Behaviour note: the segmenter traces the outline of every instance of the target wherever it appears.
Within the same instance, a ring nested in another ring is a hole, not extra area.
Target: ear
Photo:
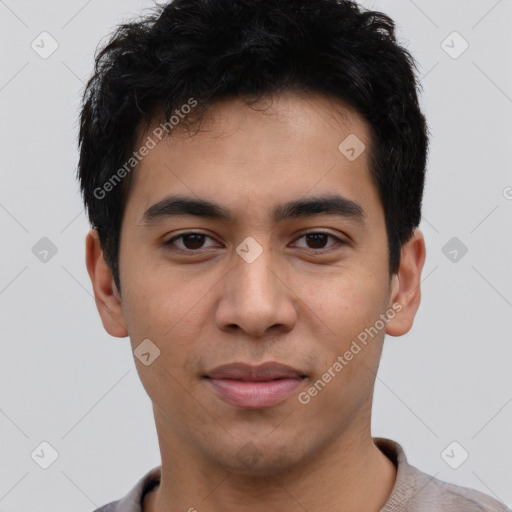
[[[411,328],[421,300],[421,291],[420,287],[421,279],[421,274],[425,260],[426,254],[426,249],[423,234],[419,229],[415,229],[414,233],[411,239],[402,246],[400,265],[397,273],[392,276],[391,291],[389,307],[394,309],[397,313],[387,324],[386,329],[386,333],[392,336],[400,336],[406,334]]]
[[[105,329],[111,336],[118,337],[126,337],[128,334],[124,318],[120,295],[115,285],[111,270],[105,261],[97,230],[93,229],[86,235],[86,265],[93,288],[96,305]]]

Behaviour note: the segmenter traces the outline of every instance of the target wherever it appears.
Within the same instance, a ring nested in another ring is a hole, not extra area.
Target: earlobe
[[[93,288],[96,305],[105,329],[111,336],[118,337],[126,337],[128,334],[126,327],[120,295],[115,285],[111,270],[104,258],[97,230],[93,229],[87,234],[86,241],[86,265]]]
[[[421,273],[424,265],[426,254],[426,250],[423,233],[417,228],[410,240],[404,244],[401,250],[401,259],[399,269],[396,275],[393,276],[392,288],[389,307],[400,304],[401,308],[394,318],[389,321],[386,328],[386,333],[392,336],[400,336],[407,333],[412,327],[415,316],[421,300]]]

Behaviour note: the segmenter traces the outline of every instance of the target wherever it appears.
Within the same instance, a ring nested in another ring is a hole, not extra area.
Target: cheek
[[[302,314],[316,323],[321,330],[320,337],[326,341],[328,350],[341,350],[364,329],[374,324],[387,305],[387,285],[381,274],[369,272],[367,268],[360,267],[342,268],[337,271],[321,276],[304,277],[297,287],[301,292],[299,296],[304,304]]]
[[[349,403],[355,408],[366,399],[372,391],[381,354],[385,329],[380,314],[385,313],[387,302],[387,289],[386,272],[371,272],[367,266],[361,267],[356,271],[348,272],[331,281],[331,285],[315,296],[318,305],[323,305],[322,318],[329,329],[324,341],[323,366],[319,367],[314,381],[319,384],[315,387],[321,389],[322,398],[316,403],[321,414],[320,403],[331,403],[350,408]]]
[[[124,310],[130,337],[153,337],[161,342],[168,338],[172,338],[179,330],[180,334],[191,325],[193,317],[197,314],[195,310],[201,307],[199,291],[204,295],[204,287],[198,287],[188,283],[181,283],[174,279],[167,280],[159,278],[158,273],[152,273],[145,278],[141,273],[139,279],[133,280],[124,300]]]
[[[171,416],[179,414],[179,407],[174,408],[171,404],[182,404],[184,389],[191,393],[196,369],[190,364],[190,353],[199,350],[196,341],[201,339],[200,328],[204,324],[207,313],[197,293],[205,294],[205,288],[189,284],[183,285],[171,279],[165,279],[157,272],[149,272],[145,275],[139,272],[125,288],[124,312],[132,348],[135,351],[142,341],[148,339],[155,344],[159,351],[158,357],[148,367],[136,359],[136,367],[141,381],[148,395],[156,405],[160,405],[172,412]]]
[[[386,287],[368,274],[367,279],[345,278],[330,281],[329,286],[310,294],[308,306],[319,315],[317,319],[319,326],[316,336],[318,362],[310,384],[302,397],[312,408],[312,417],[326,418],[334,424],[354,418],[361,404],[366,404],[373,389],[382,349],[382,341],[386,330],[374,327],[379,320],[381,314],[385,311]],[[344,411],[338,416],[332,413],[337,410]]]
[[[161,351],[156,363],[163,367],[158,378],[166,378],[164,368],[181,382],[187,380],[194,381],[197,357],[190,356],[201,352],[204,343],[208,338],[204,331],[214,322],[212,305],[208,292],[218,279],[188,279],[176,271],[170,272],[169,268],[148,265],[128,279],[125,294],[123,308],[133,351],[144,339],[150,339]],[[142,372],[141,379],[151,377]],[[144,273],[144,268],[150,269]],[[168,381],[169,387],[173,383]]]

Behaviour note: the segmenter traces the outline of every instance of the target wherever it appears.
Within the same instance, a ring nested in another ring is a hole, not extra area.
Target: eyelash
[[[173,243],[177,240],[182,239],[187,236],[192,235],[198,235],[203,236],[206,238],[214,239],[208,235],[204,233],[198,232],[185,232],[170,239],[164,242],[164,246],[165,246],[171,250],[178,252],[187,253],[198,253],[204,248],[196,249],[185,249],[172,247]],[[297,240],[304,238],[309,235],[325,235],[330,238],[334,239],[338,245],[346,245],[347,243],[341,239],[329,233],[325,232],[318,232],[314,231],[305,233],[296,239]],[[323,252],[327,252],[333,249],[331,245],[326,248],[314,249],[308,249],[318,253]]]

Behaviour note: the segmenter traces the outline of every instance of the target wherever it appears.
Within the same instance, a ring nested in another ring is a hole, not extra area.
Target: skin
[[[389,497],[396,478],[396,467],[373,443],[370,426],[373,391],[385,333],[397,337],[409,331],[420,302],[420,279],[425,257],[425,242],[419,229],[402,248],[399,272],[390,277],[384,212],[368,169],[368,150],[351,162],[337,148],[349,134],[355,134],[368,148],[371,142],[369,127],[361,117],[337,100],[317,95],[282,94],[263,100],[255,111],[238,98],[215,103],[202,130],[196,134],[176,130],[145,157],[135,172],[123,219],[119,260],[122,298],[117,291],[94,229],[86,239],[86,262],[104,329],[114,337],[130,337],[132,349],[148,338],[162,351],[149,367],[134,358],[141,381],[152,401],[162,460],[162,483],[145,499],[144,511],[158,512],[193,509],[211,512],[312,510],[379,511]],[[218,365],[235,362],[258,364],[268,361],[280,362],[301,370],[307,377],[296,392],[279,405],[264,409],[244,409],[228,404],[212,392],[201,376]],[[335,192],[360,204],[366,215],[363,223],[351,218],[324,214],[273,222],[270,213],[275,205],[288,201]],[[233,213],[230,222],[188,215],[162,218],[156,223],[143,222],[144,211],[172,193],[219,202]],[[395,304],[401,304],[401,311],[306,405],[299,403],[298,394],[312,387],[361,333]],[[253,263],[246,263],[235,250],[250,235],[264,251]],[[204,241],[176,240],[174,246],[164,245],[171,237],[191,231],[206,234]],[[237,455],[242,448],[257,454],[257,462],[249,466]],[[303,236],[310,232],[325,233],[345,241],[344,245],[329,237],[316,242]],[[189,250],[185,255],[170,248]]]

